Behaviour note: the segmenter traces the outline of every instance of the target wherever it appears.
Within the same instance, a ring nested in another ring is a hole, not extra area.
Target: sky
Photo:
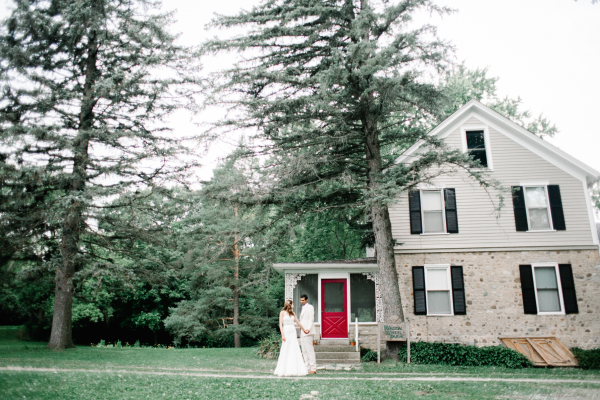
[[[437,4],[452,7],[457,11],[444,17],[424,15],[419,16],[419,21],[437,26],[439,36],[456,47],[455,59],[459,62],[463,61],[470,69],[488,67],[488,76],[500,78],[497,84],[499,96],[522,97],[524,109],[530,109],[535,117],[541,113],[557,126],[559,133],[548,141],[600,172],[600,126],[598,122],[600,85],[600,3],[593,5],[591,0],[438,0]],[[205,26],[213,17],[214,13],[231,15],[259,3],[259,0],[169,0],[163,2],[163,9],[175,11],[176,23],[172,30],[181,33],[182,44],[197,45],[208,38],[229,33],[220,31],[206,31]],[[203,160],[204,167],[201,173],[203,179],[209,178],[218,158],[228,153],[233,147],[226,142],[216,142]],[[200,128],[192,122],[191,116],[179,113],[171,119],[176,134],[185,135]],[[214,70],[228,66],[232,59],[228,56],[204,61],[207,70]],[[0,0],[0,18],[7,17],[8,0]],[[195,123],[202,122],[203,116],[195,116]]]

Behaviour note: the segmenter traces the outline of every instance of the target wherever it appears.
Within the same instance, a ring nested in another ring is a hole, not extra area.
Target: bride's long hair
[[[293,311],[293,304],[292,300],[286,300],[282,309],[282,311],[284,311],[288,313],[288,315],[293,316],[296,314]]]

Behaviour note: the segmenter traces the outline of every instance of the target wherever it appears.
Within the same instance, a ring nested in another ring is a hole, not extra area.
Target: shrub
[[[509,348],[498,346],[488,346],[479,348],[475,346],[465,346],[458,344],[449,344],[433,342],[415,342],[411,344],[411,362],[418,364],[438,364],[456,366],[496,366],[510,368],[522,368],[533,367],[532,362],[525,356]],[[406,362],[407,354],[406,347],[402,347],[399,353],[400,360]]]
[[[361,348],[360,352],[361,354],[361,360],[369,362],[370,361],[377,361],[377,352],[373,351],[369,349]]]
[[[584,350],[580,348],[575,347],[571,349],[571,350],[578,361],[580,367],[586,369],[600,369],[600,348],[588,350]]]
[[[281,345],[281,336],[275,333],[271,333],[270,335],[264,338],[259,341],[259,347],[256,354],[263,358],[278,358],[279,356]]]

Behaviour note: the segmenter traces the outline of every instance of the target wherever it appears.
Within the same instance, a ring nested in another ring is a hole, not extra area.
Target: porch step
[[[321,366],[333,364],[340,365],[360,365],[361,362],[360,357],[360,352],[357,352],[355,346],[349,346],[349,339],[321,339],[318,345],[314,346],[315,354],[317,365]]]
[[[355,360],[360,361],[360,352],[332,352],[316,351],[315,354],[316,361],[333,359],[338,360]]]
[[[315,353],[320,352],[352,352],[356,353],[356,349],[355,346],[346,345],[346,346],[323,345],[322,345],[320,344],[321,345],[314,346],[315,352]]]
[[[325,346],[329,346],[333,345],[334,346],[340,346],[340,345],[344,346],[348,346],[350,342],[349,343],[349,339],[320,339],[319,344],[320,345]]]
[[[333,364],[342,365],[360,365],[362,361],[358,360],[353,360],[333,359],[318,359],[316,360],[318,368],[320,366]]]

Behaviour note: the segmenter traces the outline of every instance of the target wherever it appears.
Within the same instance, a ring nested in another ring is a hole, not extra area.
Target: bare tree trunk
[[[90,132],[93,126],[94,117],[93,110],[96,102],[93,86],[97,74],[96,66],[98,51],[98,46],[95,32],[91,32],[89,39],[86,69],[86,76],[81,107],[78,134],[73,143],[73,156],[74,160],[70,191],[75,198],[71,200],[71,205],[64,218],[62,225],[62,238],[60,246],[62,264],[56,271],[54,309],[50,341],[47,347],[58,350],[75,347],[72,338],[72,328],[73,278],[78,260],[80,233],[83,223],[83,199],[77,197],[84,190],[87,178],[86,173]]]
[[[234,250],[235,268],[234,275],[235,283],[233,291],[233,322],[234,328],[239,328],[239,284],[238,286],[239,278],[239,236],[240,235],[236,234],[234,239],[235,241],[234,246]],[[240,334],[236,331],[234,334],[234,344],[235,348],[241,348],[241,341]],[[238,216],[238,206],[237,203],[234,207],[235,214],[236,220]]]
[[[379,272],[381,289],[383,298],[384,317],[386,322],[400,322],[404,321],[398,278],[395,261],[390,217],[387,205],[374,202],[371,209],[371,215],[375,240],[377,260]],[[378,187],[377,180],[382,171],[382,161],[377,126],[367,114],[363,121],[363,127],[365,135],[365,146],[368,171],[368,189],[374,192]],[[387,342],[386,356],[398,360],[399,342]]]

